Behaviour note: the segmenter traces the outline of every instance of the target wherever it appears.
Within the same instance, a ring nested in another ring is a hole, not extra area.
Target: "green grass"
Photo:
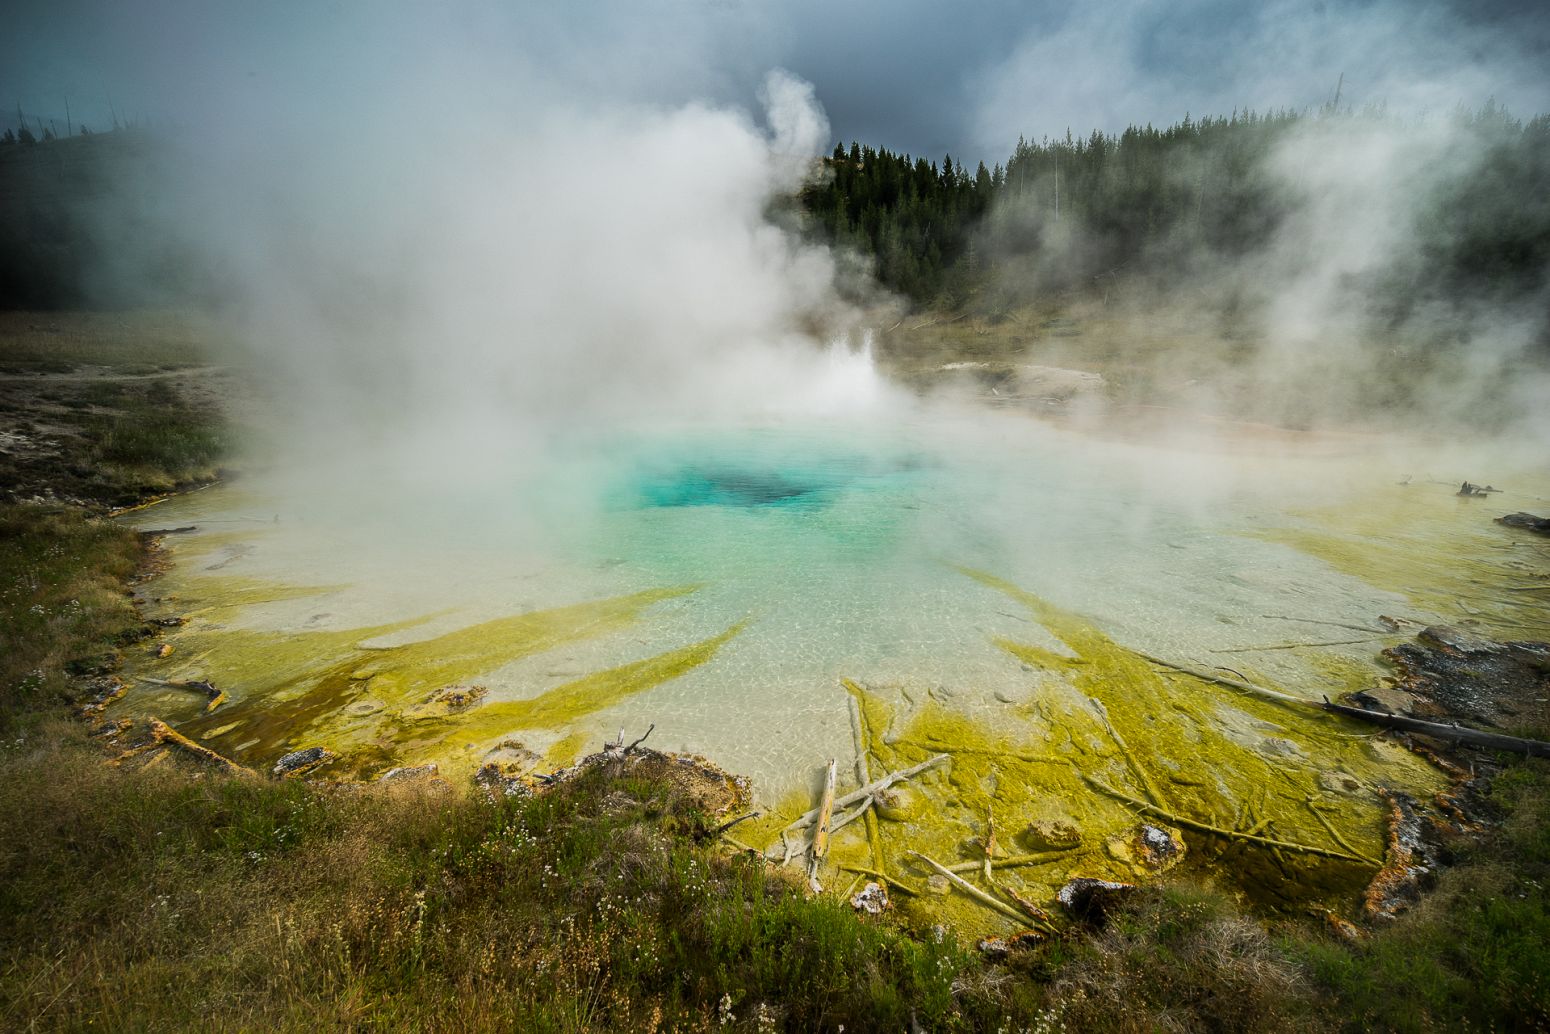
[[[1461,845],[1457,864],[1441,874],[1436,888],[1414,912],[1355,949],[1331,942],[1304,940],[1296,947],[1311,975],[1340,1001],[1349,1027],[1415,1031],[1436,1029],[1529,1030],[1550,1028],[1550,913],[1544,888],[1550,883],[1550,764],[1518,760],[1493,782],[1492,798],[1506,814],[1501,828],[1482,842]]]
[[[202,1029],[212,1016],[229,1029],[293,1028],[350,1019],[363,1029],[568,1030],[718,1029],[730,1013],[733,1029],[834,1030],[906,1030],[912,1016],[931,1031],[985,1030],[1032,1010],[1032,984],[1020,995],[976,980],[983,964],[952,939],[913,938],[884,924],[860,922],[836,899],[808,900],[799,886],[760,863],[701,847],[688,834],[701,825],[692,803],[665,780],[594,771],[539,798],[492,801],[423,784],[370,792],[253,780],[194,780],[174,770],[123,772],[104,767],[85,750],[55,746],[45,753],[13,752],[0,763],[0,912],[15,919],[0,931],[7,966],[0,980],[0,1006],[39,1028]]]
[[[215,478],[221,461],[231,450],[230,432],[215,400],[227,388],[218,373],[194,370],[169,379],[157,375],[208,363],[207,334],[195,318],[175,313],[133,312],[125,313],[0,313],[0,433],[12,443],[0,455],[0,499],[60,498],[102,507],[131,504],[144,496]]]
[[[212,328],[188,313],[158,310],[112,312],[46,312],[0,311],[0,373],[69,373],[84,365],[107,366],[128,373],[201,365],[209,362]]]
[[[135,633],[141,623],[123,586],[141,557],[138,539],[132,530],[87,515],[76,509],[49,510],[30,506],[0,506],[0,734],[79,695],[79,679],[71,670],[109,663],[117,642]]]
[[[213,414],[147,401],[136,401],[111,414],[87,416],[80,424],[94,462],[115,473],[116,478],[146,491],[162,491],[180,484],[214,477],[220,459],[227,454],[231,445],[225,428]]]
[[[37,1029],[298,1029],[332,1025],[363,1029],[490,1030],[906,1030],[912,1018],[929,1031],[1068,1030],[1529,1030],[1545,1023],[1543,900],[1525,882],[1543,875],[1524,863],[1543,848],[1543,771],[1525,766],[1506,777],[1512,810],[1503,838],[1478,849],[1420,910],[1355,949],[1298,923],[1273,936],[1229,896],[1185,882],[1140,893],[1100,931],[1078,932],[992,967],[955,939],[859,919],[834,898],[809,899],[795,882],[759,863],[696,842],[704,818],[669,781],[598,769],[541,797],[490,800],[431,782],[365,789],[194,777],[170,767],[130,772],[103,767],[72,726],[58,728],[49,742],[0,755],[0,913],[16,919],[0,929],[0,1009]]]

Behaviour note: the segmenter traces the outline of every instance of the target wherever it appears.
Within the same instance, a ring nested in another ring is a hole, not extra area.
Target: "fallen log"
[[[1330,835],[1333,841],[1343,849],[1363,858],[1371,864],[1381,866],[1382,862],[1363,854],[1348,842],[1317,806],[1314,798],[1310,796],[1305,801],[1308,808]]]
[[[242,766],[177,732],[160,719],[150,718],[147,723],[151,738],[149,743],[126,751],[108,763],[118,765],[142,753],[160,746],[177,748],[209,764],[230,775],[256,778],[257,774],[252,769]]]
[[[873,800],[869,798],[857,808],[832,819],[829,824],[829,830],[830,836],[834,833],[855,821],[870,813],[873,805]]]
[[[911,851],[912,855],[948,879],[950,883],[978,902],[1019,923],[1025,923],[1029,919],[1021,911],[972,885],[945,866],[919,852]]]
[[[1008,886],[997,883],[997,888],[1009,897],[1015,905],[1031,919],[1038,923],[1049,924],[1052,920],[1046,911]]]
[[[1128,766],[1137,777],[1153,804],[1161,805],[1164,799],[1146,771],[1111,721],[1104,705],[1096,697],[1089,697],[1089,703],[1098,716],[1106,730],[1120,749]]]
[[[949,749],[950,754],[963,754],[988,756],[1006,760],[1015,760],[1036,764],[1069,765],[1069,759],[1055,756],[1001,749],[958,745],[952,745]],[[914,739],[898,738],[891,743],[895,746],[908,746],[923,750],[939,749],[945,745],[938,742],[926,742]]]
[[[1037,853],[1011,856],[995,859],[995,865],[1001,869],[1040,864],[1054,860],[1062,856],[1068,848]],[[985,865],[982,861],[956,863],[947,867],[956,873],[964,873],[981,871]]]
[[[1495,522],[1504,526],[1520,528],[1542,534],[1550,535],[1550,518],[1544,518],[1525,512],[1518,512],[1496,518]]]
[[[1262,618],[1273,619],[1342,628],[1371,633],[1375,636],[1381,636],[1385,634],[1385,630],[1372,628],[1367,626],[1343,622],[1338,622],[1319,619],[1312,619],[1276,614],[1261,614]]]
[[[864,716],[861,711],[859,701],[863,692],[860,686],[848,679],[842,678],[841,683],[847,694],[856,756],[855,765],[858,785],[867,786],[871,781],[867,756],[869,748]],[[863,816],[873,865],[876,870],[881,871],[886,868],[882,848],[877,816],[874,808],[866,808]]]
[[[1326,699],[1313,705],[1324,711],[1410,732],[1458,743],[1540,757],[1550,757],[1550,742],[1487,732],[1467,727],[1438,723],[1333,703]]]
[[[1487,732],[1472,728],[1423,720],[1331,702],[1327,698],[1312,700],[1289,695],[1247,682],[1220,676],[1144,654],[1139,654],[1146,660],[1208,682],[1240,690],[1275,702],[1344,716],[1382,726],[1425,735],[1444,740],[1539,757],[1550,757],[1550,742]]]
[[[816,886],[817,869],[822,859],[827,853],[829,844],[830,825],[834,806],[837,760],[831,759],[827,766],[825,783],[813,838],[810,846],[808,870],[810,878]]]
[[[623,758],[634,752],[650,735],[654,730],[654,723],[651,723],[646,731],[642,736],[630,743],[625,743],[625,730],[621,728],[615,741],[605,742],[603,752],[606,756],[616,758]]]
[[[939,754],[914,766],[885,776],[864,787],[836,799],[833,803],[834,807],[844,808],[859,803],[862,799],[873,796],[897,783],[914,777],[927,770],[951,759],[949,754]],[[784,827],[783,833],[805,828],[818,818],[819,809],[814,808]]]
[[[1138,652],[1137,655],[1148,661],[1210,683],[1237,689],[1284,704],[1307,706],[1317,706],[1316,702],[1265,688],[1247,682],[1216,675],[1200,669],[1168,661],[1152,655]]]
[[[994,821],[991,809],[987,805],[986,820],[986,833],[984,845],[983,873],[987,884],[994,886],[995,882],[992,865],[994,853],[997,846]]]
[[[1188,818],[1132,797],[1084,773],[1083,779],[1095,788],[1142,811],[1177,826],[1226,839],[1255,844],[1273,851],[1286,851],[1371,865],[1371,860],[1347,852],[1231,830]]]
[[[764,813],[754,810],[725,822],[711,829],[705,833],[703,839],[709,840],[724,836],[730,830],[743,822],[759,817]]]
[[[228,694],[207,680],[166,680],[143,675],[132,675],[131,677],[139,681],[169,688],[202,692],[208,697],[209,701],[205,708],[205,713],[209,713],[228,700]]]
[[[1371,635],[1361,638],[1336,640],[1284,642],[1266,645],[1215,649],[1209,652],[1221,654],[1234,653],[1264,652],[1295,649],[1305,647],[1322,647],[1342,645],[1350,645],[1371,642],[1393,637],[1403,633],[1389,633],[1375,632]]]
[[[115,518],[131,513],[142,511],[157,505],[170,499],[203,491],[209,488],[222,484],[221,479],[217,478],[186,490],[155,496],[142,503],[109,511],[108,516]]]

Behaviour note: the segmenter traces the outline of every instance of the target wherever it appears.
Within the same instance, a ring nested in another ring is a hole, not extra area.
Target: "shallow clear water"
[[[758,800],[787,819],[805,808],[824,761],[838,758],[848,786],[856,753],[844,677],[860,685],[869,766],[894,770],[947,750],[954,764],[916,781],[932,806],[887,828],[884,844],[963,858],[992,808],[1004,830],[1041,820],[1074,821],[1093,835],[1061,865],[1020,871],[1025,891],[1048,894],[1068,875],[1134,876],[1116,842],[1137,816],[1082,780],[1094,775],[1132,794],[1164,794],[1179,813],[1244,826],[1272,814],[1281,836],[1328,846],[1330,820],[1360,852],[1381,853],[1382,811],[1374,784],[1428,791],[1440,778],[1410,754],[1354,730],[1160,673],[1132,651],[1233,670],[1312,698],[1370,684],[1390,635],[1351,631],[1385,613],[1422,621],[1467,618],[1427,587],[1450,575],[1485,582],[1548,566],[1540,545],[1510,538],[1444,485],[1393,477],[1400,456],[1365,443],[1237,451],[1080,435],[1013,414],[916,409],[900,421],[663,428],[643,436],[575,435],[472,477],[436,466],[260,476],[170,501],[131,518],[145,528],[197,524],[196,532],[166,538],[172,568],[145,591],[189,623],[169,635],[173,656],[136,662],[157,679],[210,678],[232,697],[211,715],[194,694],[142,684],[123,706],[157,712],[237,759],[263,768],[288,749],[323,743],[357,776],[434,760],[455,777],[520,743],[552,766],[654,723],[652,746],[698,753],[752,779]],[[1233,870],[1307,897],[1350,890],[1367,878],[1359,866],[1274,879],[1240,861]],[[439,687],[481,685],[488,695],[464,713],[434,702]],[[836,840],[836,857],[866,858],[859,822]],[[1525,626],[1521,609],[1480,616],[1486,631]]]
[[[565,680],[636,660],[746,624],[708,663],[576,721],[590,741],[655,722],[659,745],[707,753],[775,796],[801,783],[812,760],[850,751],[841,675],[878,686],[911,686],[981,700],[1024,696],[1040,680],[993,642],[1003,636],[1059,650],[1056,640],[1004,596],[964,575],[961,568],[983,569],[1090,621],[1126,646],[1184,659],[1265,642],[1334,638],[1265,614],[1359,623],[1410,605],[1303,553],[1252,535],[1331,486],[1331,462],[1210,459],[1132,443],[1104,443],[1013,416],[918,420],[900,427],[756,427],[666,431],[649,439],[578,440],[550,463],[504,480],[495,470],[481,484],[380,498],[345,492],[292,492],[259,478],[174,501],[138,516],[142,526],[198,522],[198,533],[168,540],[176,566],[168,580],[214,604],[230,581],[325,587],[316,595],[247,605],[220,615],[222,625],[283,633],[346,630],[420,617],[425,622],[372,641],[373,646],[420,639],[502,616],[662,587],[694,585],[697,591],[653,606],[628,631],[575,641],[473,675],[497,699],[531,697]],[[1298,652],[1257,654],[1251,663],[1286,686],[1311,685],[1316,672]],[[523,737],[540,748],[569,730],[544,729]],[[190,658],[184,674],[209,674]],[[219,669],[218,649],[203,664]]]

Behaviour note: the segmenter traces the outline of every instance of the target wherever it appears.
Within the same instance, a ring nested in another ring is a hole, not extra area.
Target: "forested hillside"
[[[972,170],[948,156],[940,163],[855,143],[838,147],[824,163],[827,174],[805,189],[801,200],[814,236],[871,257],[879,281],[920,305],[1016,304],[1029,294],[1103,288],[1110,277],[1147,278],[1175,287],[1264,248],[1300,209],[1297,174],[1284,168],[1287,153],[1300,134],[1306,149],[1330,141],[1320,161],[1318,189],[1340,190],[1342,178],[1389,176],[1403,197],[1413,247],[1388,261],[1371,289],[1403,308],[1442,295],[1517,302],[1543,289],[1550,256],[1550,116],[1522,122],[1490,104],[1480,112],[1456,114],[1440,123],[1409,125],[1380,111],[1248,114],[1185,120],[1166,128],[1132,126],[1121,133],[1019,143],[1005,162]],[[1441,139],[1425,168],[1373,170],[1373,151],[1424,133]],[[1393,194],[1382,180],[1367,184],[1374,192]]]
[[[0,140],[0,309],[41,309],[115,308],[186,300],[197,267],[178,246],[170,229],[178,225],[180,216],[166,208],[177,202],[150,189],[164,156],[162,143],[146,130],[130,129],[56,137],[46,132],[36,137],[23,127],[20,136],[8,130]]]
[[[1392,322],[1437,302],[1512,306],[1536,301],[1545,290],[1550,261],[1550,115],[1521,121],[1490,105],[1426,123],[1408,123],[1379,111],[1247,114],[1184,120],[1166,128],[1130,126],[1125,132],[1019,142],[1004,163],[971,168],[949,156],[939,162],[858,143],[837,147],[799,199],[807,234],[867,258],[878,281],[918,306],[976,307],[990,312],[1077,292],[1103,294],[1119,284],[1165,292],[1204,290],[1272,245],[1288,246],[1287,224],[1353,184],[1402,209],[1404,245],[1363,268],[1352,288],[1371,301],[1375,318]],[[173,211],[151,221],[144,183],[159,150],[152,137],[135,131],[65,139],[0,142],[0,307],[57,308],[173,300],[190,290],[193,265],[167,233],[179,223]],[[1373,165],[1409,138],[1428,140],[1415,167]],[[1233,305],[1232,291],[1218,289],[1212,301]],[[1289,168],[1294,152],[1314,169]],[[1270,278],[1277,269],[1249,271]]]

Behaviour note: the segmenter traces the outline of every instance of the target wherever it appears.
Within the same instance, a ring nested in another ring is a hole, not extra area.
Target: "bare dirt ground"
[[[228,368],[211,364],[211,329],[192,315],[165,311],[114,313],[0,313],[0,501],[70,502],[97,508],[126,504],[142,494],[213,477],[223,439],[219,414],[235,392],[235,377]]]
[[[1168,425],[1199,425],[1215,437],[1228,423],[1242,425],[1248,434],[1315,431],[1359,434],[1415,425],[1438,383],[1448,380],[1443,358],[1402,346],[1380,349],[1355,342],[1323,342],[1319,354],[1302,361],[1281,345],[1265,340],[1260,322],[1245,316],[1229,316],[1165,299],[1146,305],[1088,299],[1062,299],[991,314],[931,312],[881,316],[875,348],[880,366],[897,379],[920,388],[955,390],[1032,411],[1103,410],[1107,421],[1134,426],[1142,437],[1150,436],[1164,416]]]

